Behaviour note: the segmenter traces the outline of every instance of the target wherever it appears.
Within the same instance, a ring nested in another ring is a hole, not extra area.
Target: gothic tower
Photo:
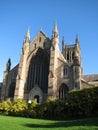
[[[73,71],[74,85],[74,89],[81,89],[81,84],[82,70],[82,64],[81,59],[80,46],[78,38],[78,36],[76,36],[76,40],[75,41],[76,45],[75,50],[74,60],[73,67]]]
[[[23,98],[24,96],[24,90],[26,79],[26,64],[28,63],[26,63],[29,51],[30,41],[30,32],[28,27],[28,29],[23,43],[22,52],[19,65],[17,78],[16,79],[16,85],[15,94],[14,98],[16,99],[17,98]]]
[[[8,75],[10,71],[11,66],[11,62],[10,58],[9,58],[6,65],[6,70],[4,72],[3,84],[2,88],[2,92],[1,99],[4,100],[6,99],[7,95],[7,89],[8,91],[7,85],[8,79]]]
[[[56,95],[56,91],[57,87],[56,88],[57,84],[57,79],[56,70],[58,66],[57,57],[58,59],[59,51],[59,38],[58,31],[56,23],[54,23],[54,28],[52,34],[51,44],[50,55],[50,61],[49,70],[48,85],[48,97],[54,97],[55,99]]]

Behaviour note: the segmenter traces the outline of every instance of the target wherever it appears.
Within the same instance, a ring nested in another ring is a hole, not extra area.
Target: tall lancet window
[[[67,59],[69,62],[69,51],[67,54]]]
[[[68,89],[67,85],[63,83],[63,85],[62,83],[59,89],[59,99],[64,99],[65,96],[68,91]]]
[[[68,77],[68,67],[67,66],[63,66],[63,77]]]
[[[40,48],[39,48],[37,52],[32,58],[30,62],[28,74],[26,88],[27,91],[30,91],[35,85],[39,86],[44,93],[47,93],[48,85],[48,79],[49,67],[49,63],[47,53],[46,51]]]
[[[9,87],[9,91],[8,95],[12,100],[14,98],[15,86],[16,85],[15,82],[12,82]]]

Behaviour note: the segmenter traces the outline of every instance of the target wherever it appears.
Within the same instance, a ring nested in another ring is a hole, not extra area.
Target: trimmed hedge
[[[47,102],[43,104],[39,104],[32,100],[31,104],[25,103],[27,102],[22,99],[18,99],[12,102],[12,103],[9,101],[5,101],[1,103],[0,104],[0,113],[2,114],[16,116],[21,116],[35,118],[55,119],[61,119],[74,118],[87,117],[98,116],[98,87],[93,87],[95,88],[89,88],[81,90],[76,91],[72,91],[65,95],[65,99],[61,100],[57,100],[53,99],[51,100],[47,100]]]
[[[40,111],[42,111],[41,116],[41,117],[51,119],[59,119],[74,118],[87,117],[98,116],[98,87],[93,87],[95,88],[88,88],[81,90],[72,91],[67,94],[66,95],[64,100],[55,100],[44,103],[46,104],[40,105],[41,106]]]
[[[66,118],[66,116],[69,117],[83,117],[98,116],[98,87],[96,87],[94,88],[84,89],[82,90],[69,92],[65,97],[64,101],[65,103],[65,108],[64,113]]]

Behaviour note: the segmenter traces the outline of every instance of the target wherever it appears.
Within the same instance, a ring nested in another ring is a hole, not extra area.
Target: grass
[[[98,118],[91,118],[85,119],[69,120],[62,121],[48,120],[36,119],[24,118],[16,117],[4,116],[0,116],[0,130],[51,130],[49,129],[54,130],[98,130]]]

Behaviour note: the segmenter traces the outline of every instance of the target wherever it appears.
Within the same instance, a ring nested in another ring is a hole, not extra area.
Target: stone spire
[[[78,35],[76,35],[75,43],[76,45],[76,52],[77,50],[79,57],[80,55],[80,45]]]
[[[25,42],[29,42],[30,40],[30,31],[29,26],[25,37]]]
[[[52,43],[55,45],[59,45],[59,39],[58,32],[57,25],[58,24],[54,23],[54,27],[52,33]]]
[[[10,71],[11,63],[11,59],[9,58],[6,65],[6,71]]]
[[[52,38],[57,38],[58,36],[58,31],[56,21],[54,24],[54,28],[52,34]]]
[[[65,42],[64,37],[63,35],[62,42],[62,51],[63,51],[65,47]]]
[[[79,44],[78,34],[77,36],[76,34],[76,38],[75,43],[78,44]]]
[[[58,33],[57,25],[55,21],[54,23],[54,32],[57,32]]]

